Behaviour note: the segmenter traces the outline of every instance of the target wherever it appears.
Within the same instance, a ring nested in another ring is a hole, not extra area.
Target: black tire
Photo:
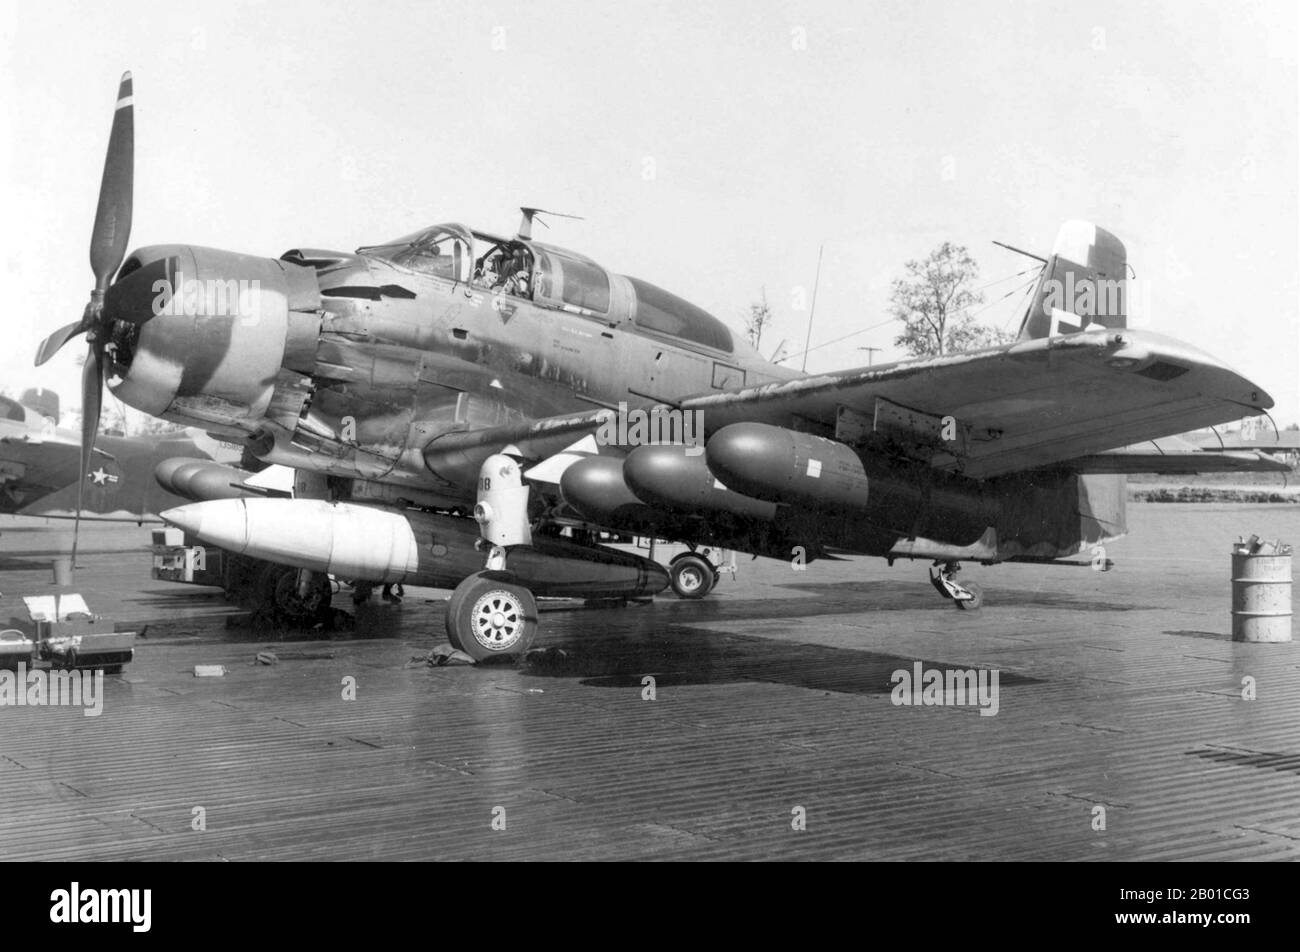
[[[717,579],[717,574],[709,561],[697,555],[689,554],[680,557],[672,562],[669,569],[670,581],[674,593],[679,597],[685,599],[699,599],[705,597],[712,589]]]
[[[977,611],[982,607],[983,601],[983,594],[982,589],[978,584],[972,583],[963,583],[962,587],[972,594],[973,598],[968,600],[954,600],[957,608],[961,610],[970,611]]]
[[[333,591],[328,575],[314,572],[311,588],[306,597],[299,595],[297,589],[298,569],[292,567],[270,564],[263,570],[258,587],[262,607],[268,610],[277,620],[294,625],[313,625],[329,618]]]
[[[477,662],[522,656],[530,647],[538,628],[538,615],[535,600],[529,590],[507,579],[502,572],[480,572],[466,578],[455,589],[448,603],[446,622],[448,639],[453,648],[463,651]]]
[[[466,583],[475,576],[471,576],[457,585],[448,599],[445,626],[449,644],[454,650],[464,651],[454,620],[461,613],[461,604],[468,588]]]

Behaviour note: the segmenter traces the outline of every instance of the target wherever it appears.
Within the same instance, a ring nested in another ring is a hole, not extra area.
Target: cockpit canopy
[[[731,332],[722,322],[701,308],[671,293],[640,279],[628,277],[636,298],[634,322],[641,328],[729,353],[734,349]]]
[[[609,314],[611,309],[611,284],[609,274],[597,264],[586,257],[547,244],[533,243],[537,258],[536,288],[539,299],[554,306],[602,315]]]
[[[358,248],[358,253],[388,261],[400,267],[458,282],[469,283],[472,258],[473,239],[471,233],[462,225],[450,223],[430,227],[383,244]]]
[[[732,334],[722,322],[698,306],[641,279],[612,275],[589,258],[565,249],[529,240],[504,238],[471,231],[461,224],[447,223],[430,227],[387,243],[359,248],[358,253],[388,261],[399,267],[533,301],[538,306],[556,308],[618,323],[630,319],[639,329],[696,346],[729,353],[735,349]]]

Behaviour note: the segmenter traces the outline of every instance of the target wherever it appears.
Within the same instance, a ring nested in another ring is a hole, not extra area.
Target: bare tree
[[[913,356],[936,356],[975,349],[1006,341],[1008,336],[995,328],[977,323],[969,309],[983,301],[983,294],[972,287],[978,276],[978,266],[965,247],[944,242],[925,259],[908,261],[905,266],[905,277],[894,280],[891,296],[891,313],[905,325],[894,343]]]
[[[761,300],[750,305],[750,313],[745,319],[745,326],[746,336],[749,342],[756,350],[759,346],[763,330],[772,320],[771,309],[766,298],[765,287],[762,287]]]

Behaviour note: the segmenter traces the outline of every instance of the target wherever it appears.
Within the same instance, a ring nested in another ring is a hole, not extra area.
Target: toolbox
[[[48,661],[53,666],[70,669],[87,668],[119,669],[133,659],[135,631],[116,631],[113,622],[93,614],[81,596],[76,594],[25,596],[23,600],[35,629],[34,633],[35,653],[38,660]]]

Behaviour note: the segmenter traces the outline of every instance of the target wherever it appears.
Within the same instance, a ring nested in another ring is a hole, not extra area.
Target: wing
[[[602,408],[510,424],[449,433],[437,436],[428,443],[423,451],[425,463],[430,471],[451,485],[472,486],[476,483],[480,466],[487,457],[508,447],[516,454],[531,460],[540,460],[559,452],[586,434],[593,433],[617,412],[610,409]]]
[[[700,411],[709,434],[730,423],[756,421],[810,431],[858,445],[880,445],[944,470],[956,471],[980,479],[1056,464],[1119,447],[1260,413],[1272,405],[1272,399],[1260,388],[1199,349],[1156,333],[1098,327],[1087,332],[1021,341],[998,348],[811,377],[691,398],[681,402],[682,409]]]
[[[61,434],[21,433],[0,431],[0,513],[14,513],[24,505],[49,494],[69,483],[75,484],[79,467],[79,443],[65,438]]]

